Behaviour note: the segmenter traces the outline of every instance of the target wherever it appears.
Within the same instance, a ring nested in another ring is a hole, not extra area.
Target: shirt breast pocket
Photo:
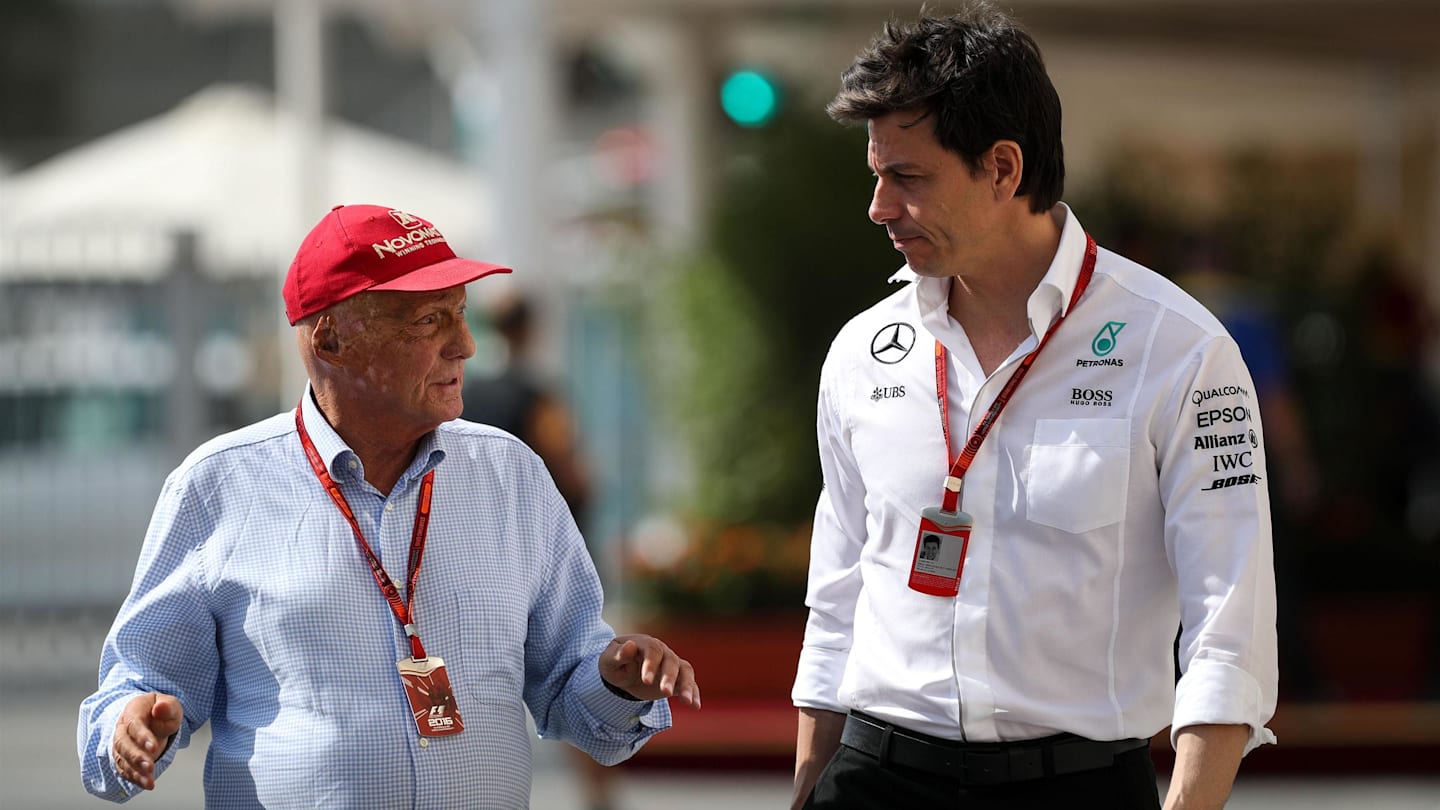
[[[1073,533],[1083,533],[1118,522],[1123,518],[1127,494],[1130,452],[1130,419],[1043,419],[1036,422],[1034,442],[1030,448],[1026,494],[1027,518],[1032,522]]]
[[[456,649],[437,653],[445,656],[452,681],[458,695],[462,688],[477,701],[486,704],[518,703],[523,687],[525,612],[516,599],[507,597],[500,589],[464,588],[453,593],[452,615],[460,632]]]

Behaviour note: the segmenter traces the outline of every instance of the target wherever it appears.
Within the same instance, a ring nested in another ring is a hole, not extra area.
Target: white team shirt
[[[821,374],[817,426],[824,489],[817,504],[807,598],[810,614],[793,695],[795,705],[844,712],[853,707],[919,732],[970,742],[1029,739],[1066,731],[1098,740],[1150,737],[1164,728],[1207,723],[1247,724],[1252,731],[1246,750],[1276,739],[1265,726],[1275,709],[1277,686],[1274,579],[1263,435],[1253,384],[1236,345],[1213,315],[1168,280],[1102,247],[1090,286],[1052,338],[988,436],[965,478],[961,506],[975,521],[957,598],[924,595],[907,587],[922,508],[939,506],[948,465],[1015,369],[1069,302],[1087,244],[1080,222],[1062,203],[1063,232],[1055,259],[1027,303],[1032,335],[987,378],[963,330],[948,314],[949,279],[918,278],[902,269],[911,282],[849,322],[836,336]],[[947,347],[951,448],[945,451],[935,387],[934,340]],[[1174,682],[1171,644],[1182,621],[1181,680]]]

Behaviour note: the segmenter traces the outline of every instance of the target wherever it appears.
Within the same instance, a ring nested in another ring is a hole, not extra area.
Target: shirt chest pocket
[[[1130,419],[1043,419],[1036,422],[1034,442],[1030,448],[1026,487],[1027,519],[1033,522],[1072,533],[1084,533],[1122,520],[1127,495],[1130,451]]]
[[[460,589],[453,594],[453,619],[459,631],[455,649],[448,652],[446,660],[455,662],[450,666],[452,682],[459,694],[461,686],[480,703],[491,704],[518,703],[523,690],[523,671],[526,614],[518,595],[501,589],[472,587]]]

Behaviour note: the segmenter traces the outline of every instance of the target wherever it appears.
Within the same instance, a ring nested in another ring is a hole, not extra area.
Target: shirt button
[[[358,460],[352,459],[349,462],[349,468],[353,470],[358,468],[359,464]]]
[[[421,737],[419,741],[420,747],[424,748],[428,748],[429,742],[427,737]]]
[[[393,502],[387,502],[385,507],[385,511],[389,512],[393,512],[394,506]]]

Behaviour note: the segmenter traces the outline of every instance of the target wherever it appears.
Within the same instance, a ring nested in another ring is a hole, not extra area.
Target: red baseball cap
[[[433,223],[402,211],[376,205],[343,205],[334,207],[305,237],[290,267],[283,288],[287,316],[291,324],[366,290],[424,292],[448,289],[494,273],[509,273],[511,268],[457,257]]]

